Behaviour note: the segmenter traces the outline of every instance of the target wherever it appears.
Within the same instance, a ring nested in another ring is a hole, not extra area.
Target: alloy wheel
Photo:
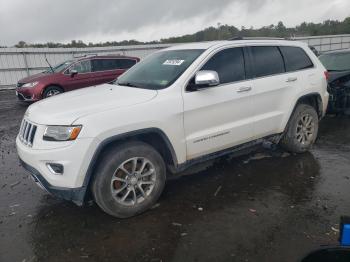
[[[304,145],[312,143],[312,142],[314,138],[315,129],[315,125],[313,117],[309,114],[306,114],[302,115],[297,124],[296,131],[296,138],[298,142]]]
[[[48,92],[47,93],[46,97],[49,97],[57,95],[61,93],[59,90],[51,90]]]
[[[111,193],[114,199],[119,203],[125,206],[133,206],[138,204],[144,201],[152,192],[154,188],[156,180],[156,171],[151,161],[146,158],[142,157],[135,157],[125,161],[117,168],[112,177],[111,182]]]

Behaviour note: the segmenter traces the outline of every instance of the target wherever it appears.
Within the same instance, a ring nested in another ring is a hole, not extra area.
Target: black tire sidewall
[[[166,179],[166,170],[164,162],[162,158],[157,151],[147,144],[139,142],[131,142],[106,151],[104,157],[96,171],[96,175],[93,184],[92,188],[96,203],[106,212],[113,216],[121,218],[127,218],[142,213],[154,205],[160,196],[164,188]],[[133,157],[144,157],[151,161],[156,171],[156,180],[152,193],[142,202],[134,206],[124,206],[116,201],[111,194],[110,185],[112,177],[121,163]]]
[[[318,115],[316,111],[312,106],[304,104],[299,104],[293,114],[292,118],[289,124],[288,123],[287,131],[284,136],[284,144],[287,150],[298,153],[305,152],[309,150],[315,142],[317,138],[318,132],[319,121]],[[312,141],[309,143],[304,145],[299,142],[296,137],[296,131],[298,123],[301,117],[306,114],[308,114],[312,116],[314,123],[314,128],[315,128]]]
[[[48,98],[47,95],[48,92],[52,90],[56,90],[60,92],[61,93],[63,93],[63,89],[57,86],[49,86],[44,90],[43,94],[43,98],[45,98],[43,99]]]

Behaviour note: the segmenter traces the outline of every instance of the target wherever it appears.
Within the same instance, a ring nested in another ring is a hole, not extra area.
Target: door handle
[[[291,77],[287,79],[286,82],[293,82],[297,81],[297,77]]]
[[[247,92],[251,91],[252,89],[252,87],[248,86],[250,87],[240,87],[237,91],[238,93]]]

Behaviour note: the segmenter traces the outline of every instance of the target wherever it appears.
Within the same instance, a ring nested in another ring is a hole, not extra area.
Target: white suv
[[[57,96],[31,105],[26,112],[16,141],[18,153],[23,167],[30,171],[35,181],[51,193],[80,205],[91,196],[105,212],[117,217],[129,217],[142,212],[154,205],[163,190],[167,175],[181,171],[193,164],[247,148],[267,141],[278,144],[290,152],[300,153],[309,149],[316,140],[319,120],[324,116],[328,102],[327,83],[327,72],[313,53],[304,43],[280,40],[237,40],[231,41],[196,43],[171,47],[152,54],[127,72],[114,83],[84,89]]]

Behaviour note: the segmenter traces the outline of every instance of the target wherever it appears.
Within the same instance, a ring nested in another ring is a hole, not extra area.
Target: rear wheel
[[[63,89],[57,86],[50,86],[46,88],[43,94],[43,98],[46,98],[60,94],[64,92]]]
[[[166,169],[163,159],[155,149],[147,144],[140,142],[132,142],[120,145],[105,152],[103,157],[96,171],[95,178],[92,185],[92,190],[96,203],[107,213],[115,217],[124,218],[130,217],[144,212],[155,204],[164,188],[166,177]]]
[[[304,104],[299,104],[294,112],[292,117],[284,133],[280,143],[281,146],[288,151],[295,153],[301,153],[309,150],[316,140],[318,132],[319,120],[318,115],[316,111],[312,106]]]

